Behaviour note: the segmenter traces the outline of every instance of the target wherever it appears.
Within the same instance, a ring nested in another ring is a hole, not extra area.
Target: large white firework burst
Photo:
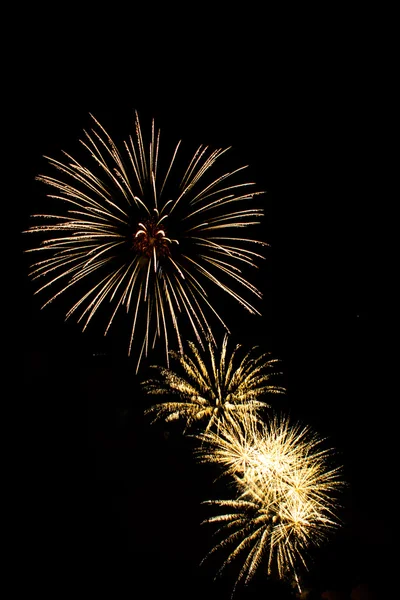
[[[94,126],[81,142],[92,160],[89,167],[65,152],[65,162],[46,157],[60,176],[42,175],[37,178],[56,191],[48,196],[62,211],[32,215],[43,222],[29,228],[28,232],[44,236],[40,245],[27,251],[39,253],[44,257],[32,266],[31,278],[44,281],[36,292],[50,292],[46,305],[63,293],[76,294],[74,302],[66,316],[76,315],[84,330],[99,309],[108,307],[106,334],[122,308],[131,315],[128,351],[137,350],[138,363],[159,338],[163,338],[167,360],[171,334],[182,352],[180,325],[183,314],[190,325],[198,343],[202,344],[207,336],[213,336],[209,319],[212,315],[228,330],[227,326],[209,298],[209,284],[229,295],[252,314],[260,314],[246,296],[261,298],[261,293],[247,278],[248,267],[255,267],[265,243],[243,236],[242,231],[259,223],[263,211],[251,202],[260,192],[255,191],[253,183],[239,180],[244,166],[218,174],[214,165],[230,148],[212,150],[202,144],[186,164],[179,163],[179,141],[166,163],[161,159],[160,132],[152,121],[151,134],[146,142],[136,113],[135,126],[136,134],[128,139],[120,150],[97,120],[93,116]]]
[[[232,477],[236,484],[236,495],[234,499],[210,500],[206,504],[219,508],[219,513],[205,521],[222,525],[217,533],[220,537],[208,556],[220,551],[228,553],[218,573],[222,573],[232,562],[241,560],[241,565],[234,589],[242,580],[246,585],[258,569],[264,568],[268,575],[299,580],[299,568],[307,566],[307,552],[311,547],[320,545],[340,523],[336,515],[338,493],[342,487],[341,468],[332,464],[333,449],[324,447],[324,441],[308,428],[297,424],[292,426],[287,418],[274,416],[267,422],[261,422],[253,413],[245,413],[239,420],[232,416],[221,422],[217,430],[197,433],[201,442],[196,451],[199,460],[203,462],[211,461],[218,464],[224,474]]]
[[[240,414],[269,406],[264,396],[284,393],[284,388],[273,383],[274,378],[279,374],[274,369],[278,361],[268,353],[257,354],[256,346],[244,351],[240,344],[236,344],[231,351],[227,350],[229,337],[226,333],[219,351],[212,340],[208,340],[208,352],[200,351],[193,342],[188,342],[189,350],[182,355],[171,352],[181,370],[156,366],[152,367],[157,370],[157,376],[142,382],[144,391],[152,395],[165,395],[176,398],[151,406],[145,413],[153,416],[154,420],[165,419],[165,421],[182,420],[186,429],[197,423],[205,424],[206,432],[231,412]]]

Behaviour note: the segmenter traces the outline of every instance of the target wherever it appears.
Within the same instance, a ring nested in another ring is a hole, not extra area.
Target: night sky
[[[200,502],[217,496],[219,484],[214,484],[207,468],[194,464],[188,442],[173,429],[150,426],[142,416],[148,401],[141,393],[133,361],[127,357],[125,332],[113,331],[108,339],[102,336],[105,319],[98,318],[84,334],[74,320],[64,322],[65,311],[75,299],[66,297],[43,310],[28,276],[29,256],[23,253],[31,241],[19,232],[30,225],[29,215],[42,206],[46,189],[34,176],[50,172],[43,155],[59,157],[62,148],[73,155],[84,128],[89,128],[91,112],[120,143],[133,131],[134,109],[138,110],[144,129],[154,115],[164,137],[193,147],[201,143],[216,147],[233,146],[235,159],[249,167],[259,189],[266,190],[262,236],[271,246],[257,276],[264,295],[261,318],[245,316],[240,307],[228,314],[234,340],[247,345],[259,345],[280,359],[287,395],[274,404],[325,436],[337,450],[348,486],[342,497],[344,525],[314,557],[307,583],[319,593],[330,588],[348,593],[360,581],[378,589],[387,580],[386,565],[389,539],[389,511],[381,508],[389,470],[387,426],[387,312],[382,310],[382,273],[378,250],[387,192],[386,176],[391,164],[386,144],[390,117],[384,109],[390,100],[389,74],[376,57],[373,46],[346,36],[346,52],[340,42],[311,44],[270,47],[249,37],[245,53],[219,50],[217,63],[199,52],[195,70],[183,69],[182,47],[148,67],[119,71],[115,58],[101,65],[89,51],[79,63],[64,55],[62,61],[49,65],[56,37],[44,39],[25,65],[22,87],[30,93],[20,118],[23,140],[19,170],[17,251],[18,277],[18,390],[22,456],[23,569],[28,580],[50,598],[67,588],[89,598],[155,598],[163,594],[177,598],[229,598],[232,578],[213,583],[213,569],[197,565],[212,544],[211,530],[199,525],[205,514]],[[281,596],[260,575],[239,598]]]

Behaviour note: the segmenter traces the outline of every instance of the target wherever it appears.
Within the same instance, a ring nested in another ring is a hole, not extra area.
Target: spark
[[[264,408],[268,405],[263,397],[268,394],[279,394],[284,392],[284,388],[273,384],[270,380],[279,374],[273,370],[277,362],[269,353],[256,354],[256,346],[241,353],[242,348],[239,343],[229,352],[228,347],[229,335],[225,334],[220,351],[217,349],[212,340],[208,340],[208,352],[201,352],[193,342],[188,342],[189,351],[181,355],[172,351],[171,355],[178,362],[182,375],[170,368],[152,366],[157,372],[157,376],[142,382],[143,389],[147,394],[176,396],[176,400],[155,404],[144,412],[154,417],[154,421],[164,418],[166,422],[181,419],[185,425],[185,430],[197,423],[206,423],[207,431],[226,414],[235,413],[241,414],[254,409]]]
[[[261,292],[248,280],[247,267],[256,267],[266,243],[236,234],[261,222],[263,210],[254,206],[253,199],[263,192],[255,191],[255,182],[235,181],[245,166],[214,175],[215,164],[230,148],[212,150],[207,146],[200,145],[186,167],[179,174],[178,159],[179,141],[163,169],[160,150],[160,132],[152,121],[150,141],[144,138],[138,116],[135,112],[135,136],[130,136],[120,150],[100,123],[91,115],[94,125],[81,142],[93,162],[88,166],[65,152],[65,161],[45,157],[60,176],[40,175],[37,179],[54,190],[48,197],[52,203],[60,205],[59,212],[32,215],[41,222],[26,231],[42,237],[39,245],[26,251],[38,253],[44,257],[32,265],[30,275],[33,280],[43,282],[35,293],[50,293],[44,307],[62,294],[75,295],[75,300],[65,317],[76,315],[84,330],[101,308],[109,311],[105,334],[123,310],[131,315],[129,355],[135,342],[139,356],[137,370],[142,356],[162,338],[168,365],[171,325],[177,349],[182,353],[181,322],[184,317],[190,325],[197,343],[203,346],[206,339],[212,335],[210,318],[216,318],[227,332],[228,326],[209,300],[208,285],[215,286],[226,293],[252,314],[261,314],[246,296],[261,298]]]

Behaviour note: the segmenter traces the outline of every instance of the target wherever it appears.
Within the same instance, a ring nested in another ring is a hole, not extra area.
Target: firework
[[[271,383],[271,378],[279,374],[273,370],[277,360],[272,358],[269,353],[255,354],[256,346],[243,353],[241,345],[237,344],[230,353],[228,349],[229,335],[225,334],[219,355],[213,341],[208,340],[208,352],[201,352],[193,342],[188,342],[190,352],[180,355],[171,351],[172,356],[178,363],[183,373],[182,375],[169,368],[155,366],[159,376],[142,382],[143,388],[148,394],[176,396],[176,400],[152,405],[145,413],[154,416],[154,420],[163,419],[169,421],[181,419],[185,424],[186,429],[195,423],[206,422],[206,432],[227,414],[234,413],[240,414],[268,406],[263,397],[268,394],[279,394],[284,392],[284,388]]]
[[[242,581],[247,584],[261,565],[265,566],[266,573],[281,578],[293,578],[298,582],[298,568],[307,566],[307,552],[311,547],[320,545],[339,524],[335,511],[337,500],[337,493],[343,484],[340,475],[342,469],[331,465],[333,449],[326,449],[321,439],[307,427],[291,426],[286,418],[273,416],[267,423],[263,423],[252,413],[243,415],[240,421],[231,417],[221,422],[218,431],[209,431],[197,434],[201,444],[197,450],[198,460],[214,462],[221,466],[224,474],[229,475],[235,480],[237,494],[233,500],[212,500],[205,503],[221,510],[221,514],[210,517],[206,522],[222,525],[217,533],[223,538],[213,548],[208,555],[230,548],[228,555],[218,572],[219,575],[233,561],[242,558],[242,564],[235,585]]]
[[[189,323],[199,344],[212,334],[208,318],[215,317],[227,331],[227,326],[208,298],[208,287],[216,286],[253,314],[261,314],[245,296],[260,298],[262,293],[247,279],[247,270],[263,257],[260,252],[266,244],[242,235],[243,230],[259,224],[263,211],[251,202],[260,192],[255,191],[253,182],[240,181],[244,166],[218,174],[214,165],[230,148],[213,150],[201,145],[188,162],[180,165],[180,141],[165,163],[160,157],[160,133],[153,120],[149,140],[145,141],[137,114],[135,124],[136,134],[128,139],[120,150],[97,120],[93,117],[94,125],[81,142],[92,160],[89,166],[67,154],[64,162],[46,157],[59,176],[42,175],[37,178],[55,191],[47,196],[60,208],[53,213],[32,215],[42,223],[29,228],[27,232],[42,236],[41,244],[27,251],[39,253],[43,258],[34,264],[30,272],[32,279],[44,282],[36,292],[50,293],[44,307],[62,294],[75,292],[75,301],[65,317],[75,316],[85,329],[99,309],[105,307],[108,314],[105,334],[123,311],[130,315],[128,354],[132,351],[133,341],[138,354],[138,364],[159,339],[163,339],[167,361],[171,330],[180,353],[182,349],[180,325],[183,318]]]

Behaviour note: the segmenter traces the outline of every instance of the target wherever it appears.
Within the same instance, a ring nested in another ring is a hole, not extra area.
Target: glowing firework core
[[[166,233],[165,228],[153,218],[152,218],[142,223],[138,223],[138,229],[134,236],[133,244],[136,251],[149,258],[150,258],[156,254],[157,258],[170,256],[170,250],[169,245],[171,240],[165,236]]]

